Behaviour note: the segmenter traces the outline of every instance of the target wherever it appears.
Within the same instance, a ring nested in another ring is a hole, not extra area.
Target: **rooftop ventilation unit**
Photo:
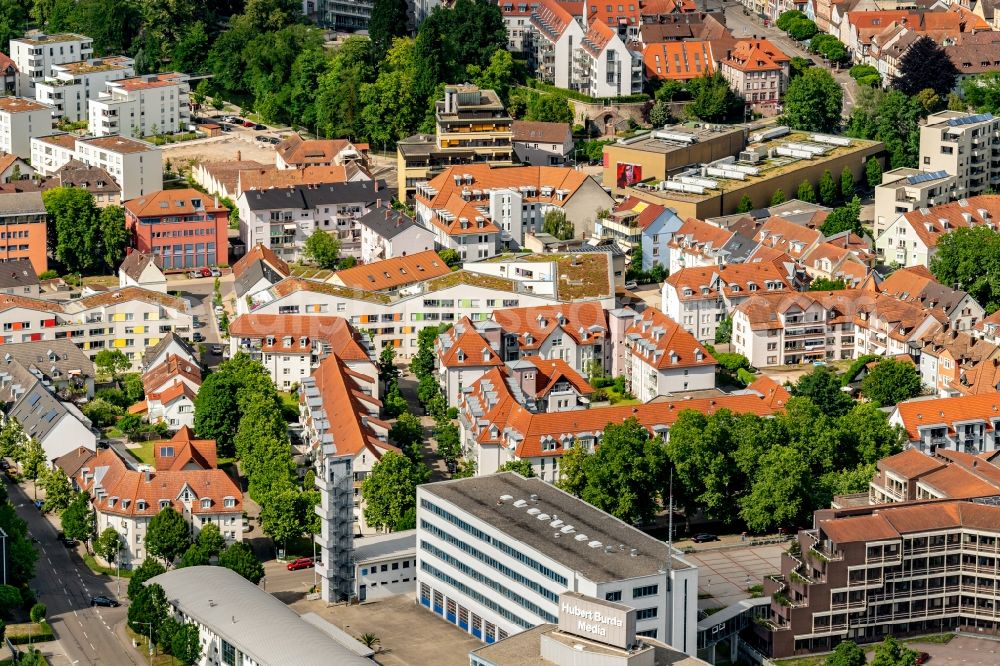
[[[725,167],[724,168],[744,173],[748,175],[756,176],[760,174],[760,169],[757,167],[739,164],[732,164]]]
[[[822,155],[828,152],[829,148],[825,146],[821,146],[813,144],[801,142],[788,142],[783,146],[795,150],[803,150],[817,156]]]
[[[581,542],[590,540],[589,539],[589,537],[583,534],[579,534],[574,537],[575,540]]]
[[[679,132],[667,131],[656,131],[651,135],[657,139],[675,142],[690,145],[696,143],[698,140],[696,136],[689,134]]]
[[[814,156],[811,152],[793,149],[783,146],[772,149],[772,154],[777,156],[792,157],[800,159],[812,160]]]
[[[851,145],[851,141],[848,137],[818,134],[811,134],[808,139],[815,142],[844,147]]]
[[[532,507],[527,510],[528,515],[536,515],[542,512],[536,507]]]
[[[705,190],[703,186],[673,181],[663,181],[661,184],[661,189],[696,194],[703,194]]]
[[[747,174],[730,168],[710,167],[706,167],[704,171],[706,176],[711,176],[733,180],[746,180]]]
[[[753,164],[759,163],[763,159],[763,155],[757,151],[741,151],[738,157],[739,161],[743,162],[747,162]]]
[[[771,129],[748,135],[750,143],[758,143],[780,137],[789,134],[790,130],[787,126],[778,126]]]
[[[527,505],[526,501],[522,499],[519,499],[514,502],[514,506],[518,508],[521,508]]]
[[[718,185],[717,181],[701,178],[689,176],[678,176],[673,181],[691,185],[696,185],[708,189],[717,189]]]
[[[593,540],[588,543],[588,547],[595,549],[601,548],[603,546],[602,542],[601,542],[597,540]]]

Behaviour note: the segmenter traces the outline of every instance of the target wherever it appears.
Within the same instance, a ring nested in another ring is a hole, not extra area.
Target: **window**
[[[622,593],[619,589],[619,591],[610,592],[606,593],[605,597],[607,601],[617,602],[622,600]]]
[[[658,594],[658,585],[648,585],[650,586],[645,586],[633,588],[632,595],[633,599],[636,599],[650,596],[654,596]]]
[[[652,607],[650,608],[642,609],[637,611],[636,616],[636,621],[656,618],[658,614],[658,607]]]

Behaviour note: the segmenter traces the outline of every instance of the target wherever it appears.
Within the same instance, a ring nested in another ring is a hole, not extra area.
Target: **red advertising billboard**
[[[616,168],[616,183],[617,187],[622,188],[629,187],[642,180],[642,169],[641,165],[625,163],[617,163]]]

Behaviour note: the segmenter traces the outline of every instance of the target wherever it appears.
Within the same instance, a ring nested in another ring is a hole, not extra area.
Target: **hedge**
[[[53,631],[50,625],[47,621],[42,621],[41,623],[11,624],[7,626],[5,635],[14,645],[29,644],[29,639],[32,644],[40,642],[50,641],[55,639]],[[28,627],[32,627],[29,635]]]
[[[534,79],[528,79],[527,84],[530,88],[551,94],[587,103],[644,103],[650,100],[650,96],[645,94],[609,97],[595,98],[576,91],[559,88],[550,84]]]

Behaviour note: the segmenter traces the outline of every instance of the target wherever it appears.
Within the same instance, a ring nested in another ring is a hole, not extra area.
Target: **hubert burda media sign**
[[[564,632],[616,647],[628,649],[635,641],[635,609],[617,603],[602,601],[571,592],[566,592],[559,596],[559,629]]]

